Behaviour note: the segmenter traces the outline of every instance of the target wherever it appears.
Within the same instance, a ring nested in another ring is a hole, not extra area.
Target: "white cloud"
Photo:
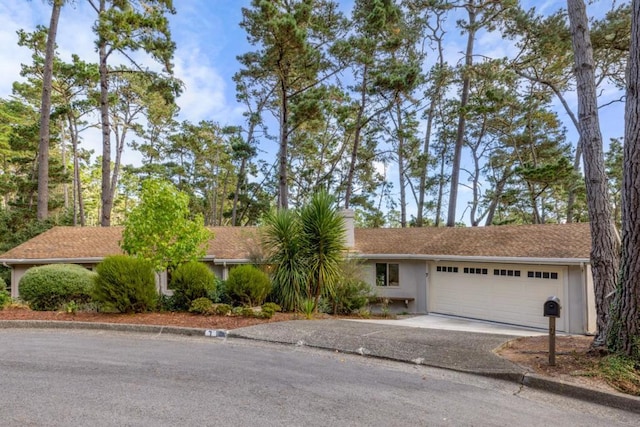
[[[214,67],[210,66],[208,58],[197,49],[179,49],[175,59],[175,76],[182,80],[185,86],[183,93],[177,101],[181,109],[180,114],[181,118],[194,122],[202,120],[214,120],[223,123],[229,122],[231,117],[236,115],[233,106],[228,105],[225,93],[226,83]]]

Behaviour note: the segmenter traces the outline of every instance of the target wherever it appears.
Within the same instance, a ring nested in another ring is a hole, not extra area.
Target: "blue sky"
[[[246,40],[246,34],[238,25],[241,20],[241,7],[249,5],[250,0],[173,0],[178,13],[171,17],[171,31],[177,46],[175,57],[175,73],[185,84],[185,91],[177,101],[181,109],[180,119],[195,122],[202,120],[212,120],[223,124],[241,124],[243,108],[235,101],[235,87],[231,78],[238,69],[236,56],[253,49]],[[31,63],[30,52],[18,46],[16,31],[21,28],[31,32],[38,25],[48,25],[50,10],[47,0],[0,0],[0,98],[10,97],[12,83],[19,79],[20,63]],[[69,60],[72,53],[76,53],[86,60],[97,60],[91,27],[96,17],[85,0],[76,0],[63,8],[60,20],[58,38],[59,52],[63,59]],[[600,111],[604,140],[623,135],[623,106],[618,104]],[[494,56],[508,55],[513,48],[496,33],[483,33],[478,37],[477,46],[482,53]],[[453,30],[446,46],[450,64],[460,61],[464,40],[454,36],[458,30]],[[533,1],[529,0],[525,4],[534,5],[539,11],[550,12],[566,6],[566,0]],[[559,115],[565,122],[569,140],[575,142],[576,133],[563,110],[558,109]],[[85,147],[100,151],[99,136],[85,135]],[[597,2],[588,6],[590,14],[599,14],[605,8],[610,6],[610,2]],[[130,149],[125,155],[125,163],[136,163],[138,157]],[[617,91],[612,90],[603,95],[602,102],[619,97]],[[342,9],[348,14],[352,4],[352,0],[340,2]],[[273,145],[261,147],[267,156],[274,149]],[[570,104],[575,105],[576,97],[572,93],[568,97]],[[394,166],[390,164],[389,173],[394,174]]]

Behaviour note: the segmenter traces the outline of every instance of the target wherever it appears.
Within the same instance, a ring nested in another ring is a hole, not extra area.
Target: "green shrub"
[[[370,285],[363,281],[359,280],[342,280],[334,288],[334,293],[328,296],[328,304],[331,308],[332,314],[351,314],[360,310],[366,306],[373,295]]]
[[[275,310],[271,306],[263,305],[260,313],[262,318],[271,318],[275,314]]]
[[[63,305],[73,300],[79,303],[87,303],[91,298],[91,290],[96,274],[79,265],[67,264],[53,264],[30,268],[20,280],[19,289],[20,298],[29,304],[33,310],[46,311],[57,310]]]
[[[214,313],[214,306],[213,302],[209,299],[205,297],[201,297],[193,300],[189,308],[189,312],[205,315],[210,315]]]
[[[260,305],[264,302],[271,289],[271,283],[267,275],[257,268],[251,265],[242,265],[232,269],[226,282],[227,293],[236,301],[242,304],[251,306]]]
[[[123,313],[135,313],[153,310],[158,304],[158,295],[156,291],[155,275],[150,263],[141,259],[122,255],[106,257],[97,267],[96,271],[98,273],[93,291],[93,296],[96,302],[100,303],[104,309],[110,311],[114,310]]]
[[[256,312],[250,307],[242,307],[242,309],[240,313],[243,317],[249,317],[249,318],[253,317],[257,317],[256,314]]]
[[[0,289],[0,310],[4,309],[4,307],[10,304],[11,300],[10,294],[4,289]]]
[[[229,315],[231,314],[233,307],[227,304],[215,304],[214,306],[214,310],[215,314],[224,316]]]
[[[176,305],[173,296],[171,296],[163,294],[158,297],[158,303],[157,305],[158,311],[168,312],[166,311],[172,312],[180,310],[176,307]]]
[[[216,277],[216,283],[215,290],[208,295],[209,299],[210,299],[215,303],[220,303],[224,304],[233,305],[233,299],[228,293],[226,285],[226,281],[221,280]]]
[[[202,297],[206,298],[216,291],[216,281],[215,276],[208,267],[204,263],[192,261],[182,264],[173,272],[170,284],[170,287],[173,291],[173,304],[176,309],[181,310],[186,310],[190,308],[192,301]]]
[[[273,302],[268,302],[262,305],[262,309],[265,310],[265,309],[273,311],[274,313],[277,312],[281,312],[282,310],[282,308],[277,304]]]

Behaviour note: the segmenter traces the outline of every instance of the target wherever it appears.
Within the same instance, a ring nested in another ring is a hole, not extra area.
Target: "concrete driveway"
[[[420,315],[387,320],[381,319],[360,319],[351,321],[420,328],[445,330],[515,336],[532,336],[547,335],[549,331],[541,329],[522,327],[505,324],[463,318],[436,314],[430,314],[428,315]]]

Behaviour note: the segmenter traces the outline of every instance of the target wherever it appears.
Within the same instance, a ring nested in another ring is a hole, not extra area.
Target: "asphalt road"
[[[89,331],[0,329],[0,425],[93,426],[111,425],[154,426],[224,425],[297,426],[364,425],[368,426],[483,425],[508,426],[638,425],[638,415],[530,390],[521,390],[514,384],[465,374],[300,347],[271,345],[241,340]]]

